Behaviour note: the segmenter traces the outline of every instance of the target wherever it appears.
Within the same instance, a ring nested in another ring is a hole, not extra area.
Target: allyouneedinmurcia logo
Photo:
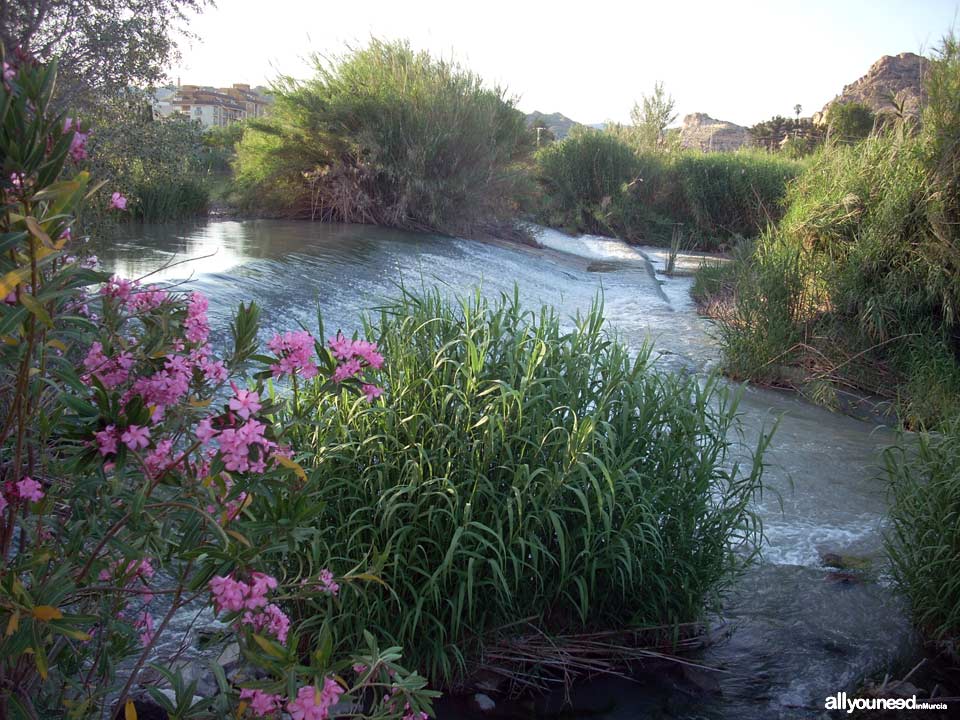
[[[915,695],[909,698],[850,698],[846,692],[840,692],[833,696],[828,696],[825,701],[825,710],[844,711],[849,714],[855,711],[874,710],[947,710],[948,706],[945,701],[925,700],[920,700]]]

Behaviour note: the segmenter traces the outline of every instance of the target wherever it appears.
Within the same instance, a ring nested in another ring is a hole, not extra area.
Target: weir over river
[[[740,580],[723,607],[728,635],[693,659],[720,670],[694,692],[665,680],[633,682],[609,678],[592,681],[574,693],[577,709],[565,717],[628,718],[808,718],[822,715],[826,696],[853,689],[864,677],[914,653],[906,610],[886,585],[881,557],[886,486],[877,478],[882,449],[896,439],[890,431],[816,407],[792,395],[746,387],[740,405],[749,447],[761,429],[781,420],[766,459],[765,491],[756,502],[766,533],[762,560]],[[632,349],[652,341],[665,371],[706,373],[717,364],[719,353],[708,321],[698,317],[689,296],[690,278],[659,276],[664,252],[632,247],[618,241],[592,237],[572,238],[547,229],[540,233],[541,249],[406,233],[368,226],[270,221],[220,222],[182,228],[148,225],[134,228],[125,240],[96,249],[105,268],[127,277],[139,277],[171,262],[194,259],[154,273],[149,280],[182,280],[210,297],[211,326],[223,331],[238,303],[254,300],[262,307],[264,332],[296,328],[298,320],[313,329],[319,303],[327,333],[358,330],[360,314],[397,292],[397,283],[439,285],[462,295],[481,285],[484,294],[512,293],[516,283],[523,301],[533,307],[552,303],[565,317],[586,309],[602,290],[606,321]],[[822,552],[875,560],[868,571],[855,575],[822,567]],[[538,705],[545,715],[562,712],[550,698]],[[441,704],[440,717],[461,717],[462,710]]]

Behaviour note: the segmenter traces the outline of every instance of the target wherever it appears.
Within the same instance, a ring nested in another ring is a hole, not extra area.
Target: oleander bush
[[[372,632],[357,636],[358,644],[346,652],[290,616],[292,608],[377,578],[347,570],[335,578],[329,569],[278,579],[262,571],[274,544],[293,543],[311,530],[311,518],[299,514],[305,472],[291,457],[287,426],[273,420],[289,405],[296,407],[299,380],[323,376],[328,392],[350,391],[370,400],[383,391],[372,380],[383,359],[372,344],[334,336],[326,347],[303,329],[277,334],[262,351],[257,341],[257,306],[241,304],[231,329],[232,345],[221,355],[211,345],[204,296],[105,276],[73,236],[77,213],[99,188],[77,163],[85,159],[88,130],[50,109],[56,66],[41,66],[22,55],[8,63],[0,45],[4,68],[0,90],[0,250],[0,628],[0,717],[21,720],[44,718],[137,717],[132,691],[143,683],[172,718],[277,717],[284,710],[296,719],[327,717],[338,701],[349,704],[354,716],[424,720],[436,693],[426,690],[423,678],[399,666],[400,648],[380,645]],[[195,689],[158,649],[176,614],[211,607],[244,652],[245,667],[228,678],[216,664],[217,695],[194,701]],[[121,192],[108,187],[103,204],[120,210],[126,203]],[[148,666],[175,695],[168,699],[148,677]]]

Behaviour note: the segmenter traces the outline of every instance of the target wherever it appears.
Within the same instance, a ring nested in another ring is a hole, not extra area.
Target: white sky
[[[183,62],[169,74],[185,84],[228,85],[237,82],[266,85],[280,74],[304,77],[311,75],[307,57],[312,51],[336,55],[348,44],[361,45],[372,35],[384,39],[408,39],[414,47],[459,60],[489,81],[508,86],[523,111],[560,112],[583,123],[628,119],[631,104],[661,79],[675,99],[680,117],[693,111],[748,126],[776,114],[792,115],[794,103],[801,103],[804,115],[813,114],[882,55],[930,50],[956,21],[959,0],[800,0],[769,2],[742,0],[605,2],[598,0],[536,2],[488,0],[466,4],[453,0],[327,0],[217,0],[217,5],[192,20],[190,29],[199,39],[183,43]]]

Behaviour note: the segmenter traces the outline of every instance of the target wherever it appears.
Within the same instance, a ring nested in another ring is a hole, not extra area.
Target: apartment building
[[[205,128],[226,126],[245,119],[261,117],[266,113],[272,101],[258,88],[252,89],[248,84],[235,84],[228,88],[217,88],[193,85],[181,85],[174,90],[170,88],[158,90],[155,96],[154,108],[158,114],[165,117],[177,113],[183,114],[197,121]]]

